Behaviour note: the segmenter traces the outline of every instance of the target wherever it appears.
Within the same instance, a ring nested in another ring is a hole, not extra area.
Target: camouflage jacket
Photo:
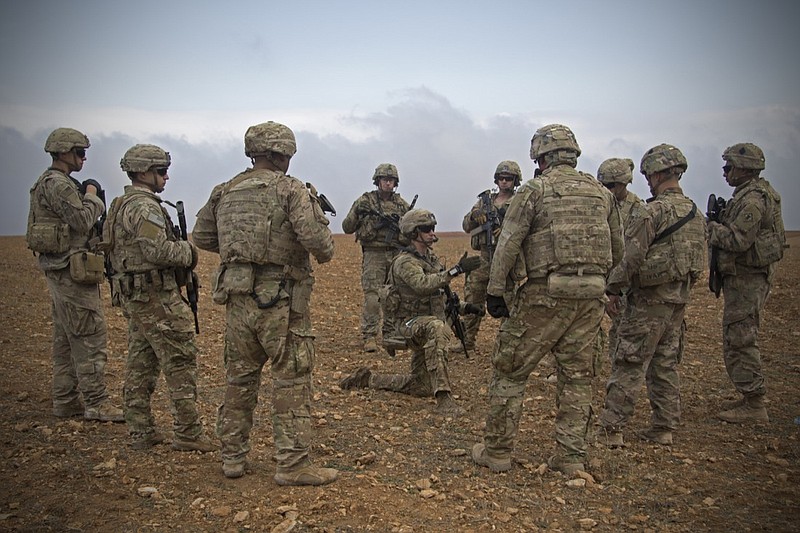
[[[407,247],[393,260],[388,278],[393,293],[399,296],[399,300],[395,302],[394,309],[389,308],[397,322],[405,321],[418,316],[435,316],[444,320],[445,306],[445,298],[443,289],[449,282],[451,278],[445,270],[437,257],[431,252],[424,256]]]
[[[54,168],[48,168],[38,179],[30,191],[30,207],[28,219],[28,230],[35,223],[49,222],[68,225],[69,241],[69,249],[62,253],[38,253],[38,262],[41,269],[46,271],[63,269],[68,266],[70,256],[79,251],[88,249],[88,240],[93,237],[93,226],[106,207],[96,195],[82,195],[79,190],[79,183],[73,178]]]
[[[627,227],[628,224],[633,216],[635,216],[638,210],[644,207],[645,203],[642,199],[629,190],[624,200],[618,203],[623,228]]]
[[[388,200],[382,200],[376,190],[363,193],[353,204],[348,214],[342,222],[342,229],[347,234],[356,234],[356,238],[364,248],[396,248],[400,246],[399,237],[397,226],[401,217],[409,210],[409,204],[397,193],[393,193]],[[379,214],[393,220],[393,224],[391,224]]]
[[[494,203],[499,193],[495,192],[490,193],[491,207],[491,211],[495,219],[500,223],[492,229],[497,233],[500,228],[509,206],[513,198],[513,190],[512,195],[499,206]],[[462,223],[462,228],[465,232],[470,234],[480,226],[474,219],[475,215],[484,211],[483,205],[483,201],[479,196],[478,200],[464,217]],[[471,244],[472,249],[482,251],[481,255],[488,259],[488,253],[487,240],[485,232],[480,232],[472,235]],[[490,191],[485,191],[482,195]]]
[[[782,257],[785,244],[785,234],[781,209],[781,198],[765,178],[758,177],[736,187],[731,198],[722,213],[720,223],[708,222],[708,233],[709,245],[719,249],[719,267],[722,274],[763,273],[772,274],[774,263]]]
[[[680,188],[670,188],[647,202],[625,229],[625,251],[622,261],[608,274],[607,291],[611,294],[619,294],[625,291],[636,291],[651,301],[667,303],[688,303],[690,289],[705,269],[705,248],[703,218],[689,198],[685,196]],[[661,239],[656,238],[690,213],[695,207],[695,215],[677,230]]]

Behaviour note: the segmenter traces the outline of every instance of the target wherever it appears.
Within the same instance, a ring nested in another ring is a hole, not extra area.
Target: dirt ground
[[[265,379],[251,442],[250,467],[245,477],[232,481],[222,476],[218,454],[179,453],[164,445],[145,452],[130,449],[125,425],[51,417],[51,323],[47,287],[21,237],[0,238],[0,283],[3,288],[0,331],[0,441],[3,447],[0,468],[0,531],[324,531],[328,532],[497,531],[796,531],[800,517],[800,302],[796,273],[800,270],[800,234],[792,233],[790,250],[780,265],[763,321],[761,343],[769,392],[770,425],[730,425],[713,418],[722,400],[736,397],[722,365],[721,303],[699,283],[688,311],[688,348],[682,364],[683,424],[670,448],[640,442],[633,432],[648,425],[650,409],[643,391],[626,437],[629,447],[617,451],[590,445],[589,479],[571,480],[542,466],[553,450],[555,384],[546,380],[551,367],[545,362],[529,381],[512,471],[498,475],[473,465],[468,451],[481,437],[486,414],[491,350],[498,321],[486,318],[473,358],[451,357],[451,372],[457,397],[468,413],[450,420],[433,414],[433,401],[379,391],[341,391],[337,385],[340,378],[366,363],[382,371],[406,371],[409,352],[400,352],[395,360],[360,351],[360,250],[349,236],[336,236],[336,257],[331,263],[317,267],[313,306],[317,359],[314,382],[315,461],[340,470],[340,480],[325,487],[282,488],[275,484],[269,409],[271,383]],[[211,302],[209,285],[218,256],[203,253],[199,267],[201,278],[198,393],[207,435],[212,437],[217,408],[225,391],[222,363],[223,309]],[[102,285],[109,331],[108,388],[119,403],[126,347],[126,324],[119,310],[110,307],[107,285]],[[466,235],[443,235],[436,250],[452,264],[469,245]],[[159,427],[168,431],[172,424],[162,377],[153,401]],[[601,407],[610,364],[607,359],[595,381],[595,413]]]

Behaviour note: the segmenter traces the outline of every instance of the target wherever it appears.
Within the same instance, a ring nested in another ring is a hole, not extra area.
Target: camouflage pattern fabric
[[[777,261],[761,265],[753,264],[754,250],[758,245],[776,240],[781,247],[785,243],[780,198],[765,178],[757,177],[736,187],[732,197],[723,211],[720,223],[708,222],[709,245],[720,249],[720,269],[724,272],[723,283],[724,308],[723,315],[723,356],[727,372],[737,391],[746,396],[763,396],[766,392],[758,341],[761,313],[768,298]]]
[[[369,383],[370,388],[384,389],[419,396],[431,396],[439,392],[451,391],[448,366],[447,348],[454,338],[444,316],[444,296],[441,290],[451,279],[436,256],[429,252],[425,257],[407,248],[392,262],[390,279],[401,298],[394,319],[397,329],[396,333],[405,340],[412,353],[411,374],[387,375],[373,373]]]
[[[409,210],[409,204],[397,193],[393,193],[388,200],[382,200],[377,191],[369,191],[361,195],[354,203],[342,223],[342,229],[347,234],[356,234],[357,240],[361,243],[363,253],[361,282],[364,299],[362,311],[361,330],[364,339],[376,337],[380,329],[381,309],[379,291],[385,282],[387,271],[392,260],[401,246],[397,234],[392,235],[389,229],[372,211],[399,218]]]
[[[515,266],[521,256],[525,258],[528,280],[516,293],[509,317],[501,325],[492,358],[493,374],[489,392],[490,404],[484,440],[488,455],[501,458],[510,456],[517,433],[526,381],[531,373],[546,353],[553,352],[557,368],[556,459],[561,464],[584,463],[586,458],[586,437],[591,416],[592,382],[599,330],[604,310],[603,287],[587,290],[582,280],[597,279],[602,283],[608,269],[621,259],[622,239],[619,215],[614,198],[594,177],[577,171],[568,164],[556,164],[545,169],[540,178],[526,182],[517,191],[508,209],[491,268],[488,293],[497,296],[503,295]],[[567,295],[550,291],[549,280],[555,276],[574,281],[579,290]]]
[[[115,270],[114,286],[128,321],[128,351],[124,389],[125,418],[130,432],[135,438],[146,437],[154,432],[154,421],[150,404],[159,374],[163,372],[170,397],[175,437],[186,440],[195,440],[203,431],[196,407],[196,346],[194,342],[194,323],[190,308],[181,296],[175,277],[175,268],[191,266],[193,259],[192,244],[179,240],[173,232],[173,226],[157,195],[146,189],[126,185],[124,195],[113,201],[106,224],[107,232],[113,232],[113,247],[108,253]]]
[[[68,269],[44,271],[52,303],[53,339],[53,407],[57,409],[78,404],[80,391],[85,407],[95,407],[103,403],[108,396],[104,380],[104,371],[107,360],[107,331],[98,286],[73,283]]]
[[[97,286],[74,283],[69,274],[69,258],[72,254],[87,249],[89,240],[93,235],[93,225],[104,209],[103,203],[95,195],[81,195],[76,181],[58,170],[50,168],[41,175],[31,190],[29,222],[51,221],[69,225],[69,249],[62,253],[42,253],[37,256],[39,267],[44,271],[52,303],[53,337],[53,408],[57,410],[77,405],[82,394],[85,407],[96,407],[108,399],[104,378],[104,370],[107,359],[107,331],[102,309],[102,304]]]
[[[686,305],[689,301],[691,288],[701,275],[705,264],[703,219],[697,215],[665,239],[654,243],[656,236],[673,225],[692,210],[693,203],[678,187],[665,190],[642,208],[625,230],[625,252],[622,262],[613,269],[608,278],[608,292],[612,295],[627,291],[627,306],[612,347],[612,372],[608,382],[605,406],[600,417],[601,424],[609,431],[617,431],[626,425],[633,412],[636,398],[645,376],[652,410],[653,427],[666,430],[676,429],[680,419],[680,383],[677,369],[683,353],[685,327],[683,320]],[[641,272],[645,265],[650,265],[650,272],[662,272],[657,276],[663,283],[642,285]],[[663,249],[668,250],[665,255],[659,252]]]
[[[217,433],[222,442],[222,457],[225,464],[242,463],[250,449],[249,440],[263,367],[269,360],[272,379],[272,430],[276,449],[275,458],[279,471],[302,466],[307,462],[312,435],[310,419],[314,360],[314,348],[309,306],[314,279],[311,275],[309,252],[322,264],[333,259],[334,247],[327,219],[302,182],[280,172],[249,169],[228,182],[215,187],[208,202],[199,212],[193,234],[194,244],[203,249],[218,252],[223,259],[214,284],[214,302],[226,304],[226,328],[224,352],[227,386],[224,399],[218,410]],[[270,238],[258,243],[250,243],[248,239],[257,238],[259,233],[239,232],[240,224],[217,224],[221,221],[251,220],[255,226],[264,225],[264,218],[273,221]],[[262,188],[262,182],[274,190],[267,202],[251,202],[253,187]],[[259,260],[246,262],[232,253],[237,250],[242,253],[259,248]],[[282,257],[293,263],[271,263],[267,258]]]
[[[667,430],[675,430],[679,426],[681,411],[680,382],[678,367],[683,355],[685,327],[684,320],[685,304],[651,302],[636,292],[630,295],[614,344],[611,348],[612,370],[606,389],[605,407],[599,417],[601,425],[609,431],[621,431],[633,414],[639,391],[645,381],[652,410],[652,427]]]
[[[510,317],[501,324],[492,358],[493,374],[489,390],[489,405],[484,442],[491,455],[497,457],[509,457],[517,434],[526,384],[529,376],[543,357],[552,351],[557,367],[557,382],[555,434],[558,455],[563,463],[583,463],[586,458],[586,436],[591,415],[592,387],[597,334],[604,311],[604,305],[601,299],[553,299],[546,294],[546,283],[527,282],[517,293]]]

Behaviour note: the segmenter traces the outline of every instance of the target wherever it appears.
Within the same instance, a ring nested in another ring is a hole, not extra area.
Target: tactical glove
[[[468,303],[464,305],[464,314],[468,314],[481,316],[485,316],[485,311],[482,305]]]
[[[85,195],[87,190],[87,186],[90,185],[94,186],[96,190],[95,195],[99,196],[104,192],[99,182],[91,178],[89,178],[82,182],[80,188],[80,192]]]
[[[452,277],[462,273],[468,273],[475,270],[481,266],[481,258],[478,256],[469,257],[466,251],[457,264],[452,267],[448,272]]]
[[[509,317],[509,311],[506,305],[504,297],[487,294],[487,302],[486,302],[488,313],[494,318],[498,318]]]
[[[484,224],[487,222],[487,218],[486,214],[481,211],[477,210],[472,213],[471,217],[474,223],[475,222],[479,226]]]

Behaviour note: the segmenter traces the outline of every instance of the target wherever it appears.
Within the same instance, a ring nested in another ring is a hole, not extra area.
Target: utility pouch
[[[602,298],[605,293],[605,278],[601,275],[587,275],[563,274],[554,272],[549,275],[547,279],[547,293],[550,297],[558,299],[587,299]]]
[[[29,228],[26,235],[27,246],[33,251],[39,253],[63,253],[69,250],[70,246],[69,225],[61,223],[32,223]]]
[[[776,232],[771,231],[765,234],[760,234],[751,247],[744,255],[744,264],[751,267],[762,268],[780,260],[783,256],[784,252],[784,246],[780,235]]]
[[[84,251],[73,254],[69,257],[70,276],[74,282],[82,284],[98,284],[103,280],[104,274],[104,258],[102,255]]]
[[[212,284],[212,300],[218,304],[226,304],[229,294],[251,294],[254,289],[254,272],[252,263],[230,263],[228,264],[222,264],[217,271]]]

